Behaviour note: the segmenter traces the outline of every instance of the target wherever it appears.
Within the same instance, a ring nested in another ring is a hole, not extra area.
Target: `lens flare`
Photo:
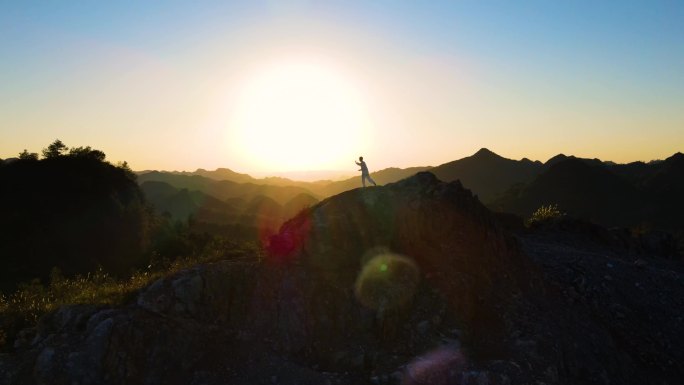
[[[407,367],[401,383],[403,385],[441,385],[458,384],[466,367],[466,358],[460,350],[450,347],[442,347],[417,358],[410,363]]]
[[[417,265],[408,257],[386,252],[371,258],[363,267],[356,281],[355,288],[356,296],[364,306],[375,309],[383,308],[388,309],[402,305],[412,299],[420,279],[420,274]]]
[[[312,227],[310,210],[304,210],[283,225],[278,233],[271,235],[265,240],[264,246],[268,260],[275,263],[287,263],[292,262],[304,246],[309,236]]]

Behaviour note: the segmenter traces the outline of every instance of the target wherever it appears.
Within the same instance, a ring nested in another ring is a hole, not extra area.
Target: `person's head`
[[[363,157],[361,155],[359,158],[360,161],[363,161]]]

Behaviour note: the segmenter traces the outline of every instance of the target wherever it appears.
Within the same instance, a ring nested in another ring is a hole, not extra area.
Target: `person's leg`
[[[362,174],[361,178],[362,182],[362,186],[365,188],[366,187],[365,182],[365,175]]]
[[[375,186],[377,186],[376,182],[370,177],[370,175],[367,176],[367,177],[370,182]]]

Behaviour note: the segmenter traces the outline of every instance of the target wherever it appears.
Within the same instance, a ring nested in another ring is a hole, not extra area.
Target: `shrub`
[[[148,284],[153,280],[161,276],[163,272],[153,272],[146,271],[136,272],[127,279],[117,279],[104,272],[100,269],[94,273],[72,278],[65,278],[58,269],[53,269],[49,284],[43,286],[38,279],[20,285],[17,291],[9,295],[0,295],[0,351],[12,341],[19,330],[36,324],[41,316],[63,305],[87,303],[101,305],[107,304],[112,305],[121,303],[134,292]]]
[[[153,258],[153,263],[144,269],[135,271],[127,278],[118,278],[107,273],[100,268],[93,273],[67,278],[57,269],[52,270],[49,283],[44,285],[37,279],[21,284],[16,291],[8,295],[0,294],[0,351],[8,349],[18,332],[22,329],[35,325],[40,317],[64,305],[85,304],[118,306],[127,302],[140,290],[159,278],[169,276],[198,264],[226,260],[261,259],[261,254],[255,245],[244,243],[235,243],[228,240],[220,239],[208,243],[199,253],[175,258],[171,260],[164,258]]]
[[[536,210],[528,220],[527,223],[529,225],[546,222],[558,219],[564,215],[558,208],[557,203],[552,205],[543,205]]]

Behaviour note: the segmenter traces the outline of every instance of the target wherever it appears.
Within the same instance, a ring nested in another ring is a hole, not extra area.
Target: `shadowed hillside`
[[[657,259],[646,250],[626,249],[630,236],[619,241],[601,235],[605,231],[594,225],[573,224],[533,229],[514,237],[499,225],[493,215],[458,182],[443,183],[427,172],[387,186],[348,191],[320,202],[287,222],[268,242],[264,255],[196,266],[161,279],[140,291],[123,307],[101,307],[89,304],[66,306],[43,318],[38,327],[20,333],[12,353],[0,356],[1,378],[10,383],[109,383],[298,384],[524,384],[675,383],[684,374],[679,364],[684,358],[684,341],[677,325],[684,295],[682,263]],[[267,198],[252,202],[273,206]]]
[[[140,186],[147,199],[153,206],[157,214],[169,217],[172,221],[190,222],[193,231],[206,232],[219,235],[255,240],[271,235],[286,220],[292,217],[303,209],[319,201],[308,193],[300,193],[282,204],[266,195],[255,195],[247,194],[222,200],[201,191],[173,187],[169,183],[154,181],[145,181]]]
[[[627,181],[611,172],[606,167],[590,165],[581,160],[572,158],[555,163],[538,177],[523,189],[518,196],[502,200],[500,209],[528,217],[531,213],[543,204],[557,204],[572,215],[585,218],[612,226],[632,222],[637,218],[639,213],[633,211],[639,206],[641,197],[636,188]]]
[[[624,165],[606,164],[602,162],[571,158],[556,161],[545,171],[527,185],[510,190],[501,198],[490,204],[493,209],[509,212],[528,217],[541,205],[556,204],[564,211],[573,216],[588,219],[607,226],[642,226],[677,231],[684,231],[684,204],[681,198],[684,194],[684,155],[677,153],[664,161],[651,163],[632,163]]]
[[[46,278],[53,267],[57,267],[67,274],[93,272],[99,265],[114,273],[124,273],[143,262],[143,252],[149,239],[149,227],[150,213],[133,174],[129,170],[104,162],[104,153],[94,150],[84,155],[57,155],[41,160],[19,160],[0,166],[0,211],[2,215],[0,222],[0,282],[3,289],[13,288],[16,283],[35,278]]]
[[[176,188],[165,182],[151,181],[145,181],[140,186],[146,197],[158,213],[163,215],[168,214],[174,220],[186,221],[191,217],[196,218],[202,218],[202,220],[217,223],[226,223],[234,221],[235,219],[244,208],[244,202],[241,198],[236,198],[229,203],[197,190],[180,189]]]

